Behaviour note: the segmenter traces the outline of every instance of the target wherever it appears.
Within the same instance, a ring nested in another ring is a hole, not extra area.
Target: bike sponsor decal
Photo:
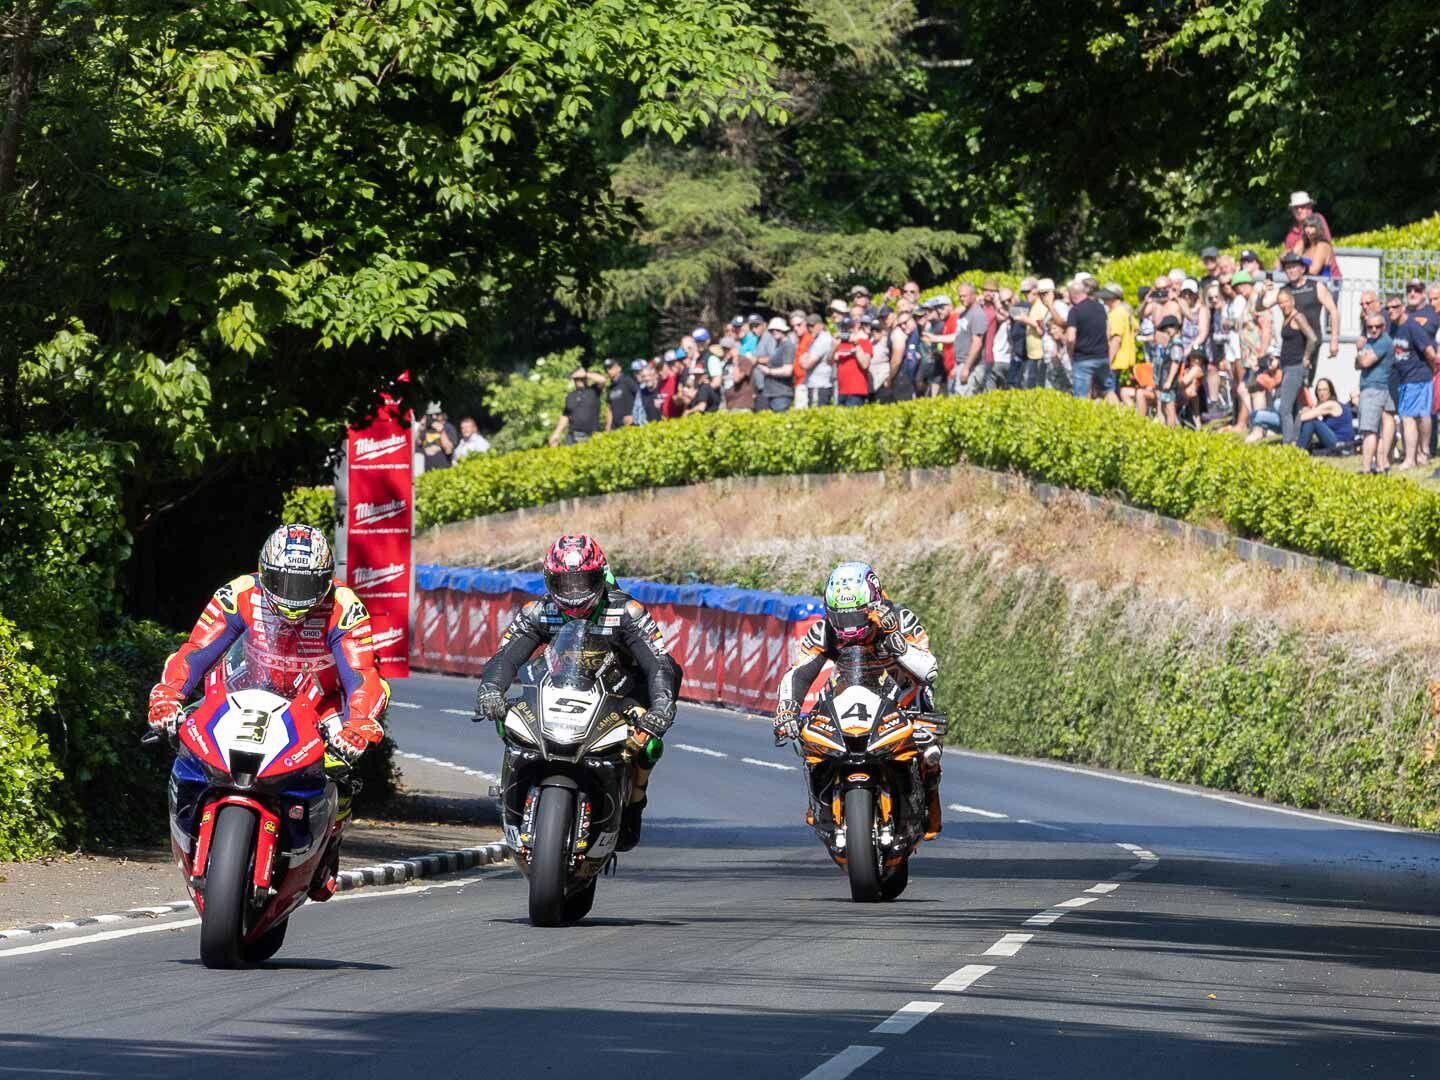
[[[312,751],[321,745],[321,740],[317,737],[311,739],[292,753],[282,758],[282,766],[289,768],[299,764],[304,761]]]
[[[358,502],[352,507],[351,524],[357,528],[396,518],[405,513],[409,506],[408,499],[395,499],[385,502]]]
[[[360,567],[349,574],[349,585],[357,591],[368,589],[399,579],[408,573],[408,566],[397,562],[378,567]]]
[[[263,824],[264,831],[272,835],[278,835],[278,826],[276,822],[272,820],[266,820]]]

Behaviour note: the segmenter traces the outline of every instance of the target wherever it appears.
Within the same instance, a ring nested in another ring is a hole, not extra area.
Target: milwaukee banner
[[[361,598],[369,610],[374,631],[374,647],[381,675],[389,680],[409,676],[409,606],[412,570],[413,474],[409,416],[400,415],[392,399],[387,398],[374,419],[365,428],[349,430],[347,443],[346,582]]]
[[[720,703],[761,711],[773,707],[776,687],[783,672],[798,659],[800,641],[824,609],[819,598],[704,585],[673,585],[621,577],[618,584],[646,606],[663,631],[668,649],[683,669],[682,699]],[[418,607],[416,638],[412,653],[416,667],[458,674],[476,674],[495,649],[500,636],[521,605],[545,592],[541,574],[426,565],[416,567]]]

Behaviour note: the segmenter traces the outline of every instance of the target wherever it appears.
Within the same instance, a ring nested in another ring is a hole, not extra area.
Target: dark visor
[[[548,586],[553,595],[559,600],[585,600],[599,592],[604,583],[604,570],[597,570],[556,573],[549,575]]]
[[[268,568],[261,571],[262,583],[268,592],[283,602],[296,605],[313,604],[324,592],[328,585],[329,573],[316,570],[285,570]]]
[[[832,625],[839,629],[859,629],[869,624],[869,618],[867,612],[863,609],[834,611],[829,614]]]

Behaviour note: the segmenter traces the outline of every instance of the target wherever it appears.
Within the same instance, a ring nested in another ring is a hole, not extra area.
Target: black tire
[[[886,901],[893,901],[901,895],[908,885],[908,855],[901,864],[893,870],[891,874],[881,881],[881,898]]]
[[[531,924],[538,927],[560,926],[565,922],[565,894],[570,856],[570,841],[575,811],[575,792],[563,787],[543,787],[539,794],[530,856],[529,913]]]
[[[845,791],[843,809],[847,838],[847,871],[853,901],[863,903],[877,903],[882,897],[878,854],[874,838],[874,794],[869,788],[857,787]]]
[[[223,806],[216,817],[205,875],[204,905],[201,923],[201,961],[209,969],[231,969],[241,967],[247,962],[241,951],[245,911],[255,846],[257,816],[245,807]]]
[[[565,900],[563,916],[566,923],[578,922],[587,916],[592,908],[599,879],[591,879],[588,885],[578,892],[574,893]]]
[[[288,925],[288,918],[266,932],[253,942],[242,944],[241,953],[243,960],[248,964],[258,964],[270,959],[283,945]]]

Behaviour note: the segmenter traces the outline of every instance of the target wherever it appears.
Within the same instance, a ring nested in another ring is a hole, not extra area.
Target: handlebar
[[[148,729],[141,737],[139,741],[141,746],[150,746],[158,743],[164,740],[165,736],[160,732],[154,729]]]

